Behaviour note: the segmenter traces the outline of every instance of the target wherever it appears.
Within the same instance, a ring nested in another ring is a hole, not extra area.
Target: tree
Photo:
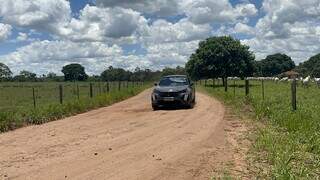
[[[131,73],[130,80],[133,81],[140,81],[146,78],[144,71],[142,70],[138,67],[137,66],[132,74]]]
[[[284,72],[289,71],[295,68],[295,65],[291,58],[285,54],[275,53],[277,54],[269,55],[264,59],[260,61],[257,62],[258,72],[256,73],[262,76],[274,76],[280,74]]]
[[[55,79],[57,76],[58,75],[52,72],[49,72],[46,76],[46,78],[54,80],[52,79]]]
[[[297,67],[297,71],[301,74],[305,76],[307,76],[309,75],[313,77],[320,77],[320,53],[316,55],[311,57],[306,61],[298,65],[300,66]]]
[[[2,63],[0,63],[0,81],[7,80],[12,76],[12,73],[8,66]]]
[[[13,77],[14,81],[24,82],[29,81],[33,82],[38,80],[37,79],[36,74],[29,71],[24,70],[20,72],[18,76],[17,74],[14,78]]]
[[[59,76],[56,74],[52,72],[49,72],[48,74],[44,76],[44,81],[51,81],[60,82],[64,80],[64,77],[63,76]]]
[[[93,75],[88,77],[88,81],[93,82],[97,82],[101,81],[101,77],[98,75]]]
[[[224,80],[226,77],[233,76],[245,77],[253,75],[254,70],[254,55],[249,51],[249,47],[241,44],[239,40],[234,39],[229,36],[223,36],[221,37],[211,37],[199,43],[199,46],[195,53],[192,54],[189,60],[186,65],[186,70],[190,77],[194,79],[209,78],[213,78],[222,77]]]
[[[109,66],[109,68],[102,72],[101,75],[101,79],[105,81],[122,81],[129,80],[130,74],[131,73],[121,68],[114,68],[111,66]]]
[[[167,67],[162,70],[162,76],[169,75],[184,75],[186,74],[185,69],[185,68],[178,66],[175,68],[171,68]]]
[[[70,64],[63,67],[62,71],[63,75],[64,73],[65,81],[85,81],[88,77],[89,76],[85,73],[85,69],[82,65],[78,64]]]

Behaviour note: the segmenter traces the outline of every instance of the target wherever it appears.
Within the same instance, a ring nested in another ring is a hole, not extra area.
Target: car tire
[[[196,102],[195,103],[195,98],[190,102],[191,103],[187,105],[188,110],[189,109],[192,109],[194,106]]]
[[[191,104],[193,103],[189,104],[185,107],[188,109],[192,109],[193,108],[193,104]]]
[[[152,105],[153,112],[154,111],[160,110],[158,109],[160,108],[156,105]]]
[[[189,102],[191,103],[187,104],[187,106],[186,106],[188,109],[192,109],[194,107],[194,103],[193,102]]]

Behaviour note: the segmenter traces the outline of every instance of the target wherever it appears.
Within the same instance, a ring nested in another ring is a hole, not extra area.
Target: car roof
[[[187,78],[187,76],[185,75],[166,75],[168,76],[163,76],[163,78],[172,77],[183,77]]]

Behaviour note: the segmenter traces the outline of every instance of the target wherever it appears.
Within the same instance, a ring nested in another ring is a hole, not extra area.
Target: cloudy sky
[[[320,0],[190,0],[13,0],[0,0],[0,62],[7,64],[15,74],[22,70],[27,70],[41,74],[46,74],[50,72],[60,73],[62,66],[74,62],[84,65],[89,74],[99,74],[108,66],[122,67],[131,70],[138,66],[143,68],[160,69],[170,66],[184,65],[190,55],[197,47],[199,41],[211,36],[230,35],[241,40],[245,44],[249,45],[258,60],[272,53],[285,53],[291,56],[297,64],[320,52]]]

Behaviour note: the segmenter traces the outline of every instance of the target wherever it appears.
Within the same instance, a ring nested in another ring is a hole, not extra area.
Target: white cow
[[[303,78],[302,85],[303,83],[303,87],[309,87],[310,79],[312,77],[308,76],[304,79]]]
[[[288,81],[288,77],[285,77],[280,80],[282,82]]]
[[[320,89],[320,78],[314,78],[315,83],[317,84]]]

